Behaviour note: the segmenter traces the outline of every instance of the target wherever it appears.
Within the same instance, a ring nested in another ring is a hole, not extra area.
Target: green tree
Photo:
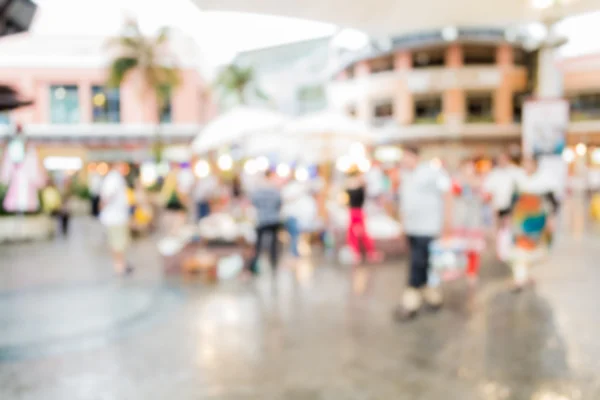
[[[236,100],[237,104],[247,104],[247,97],[250,92],[260,99],[267,101],[269,97],[256,85],[255,73],[253,67],[244,67],[234,64],[226,66],[218,75],[215,84],[222,97],[226,97],[233,96]]]
[[[171,93],[181,84],[180,71],[176,64],[175,57],[169,48],[170,30],[166,27],[161,28],[155,37],[145,36],[141,31],[137,21],[133,19],[127,21],[120,35],[109,41],[108,45],[115,55],[109,67],[107,86],[113,88],[118,88],[133,72],[138,73],[141,79],[140,97],[142,101],[150,96],[156,99],[156,114],[157,125],[153,145],[153,151],[156,162],[161,162],[163,145],[161,138],[161,128],[162,116],[170,101]]]

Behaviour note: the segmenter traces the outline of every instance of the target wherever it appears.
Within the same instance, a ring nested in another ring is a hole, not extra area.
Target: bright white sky
[[[40,11],[31,31],[40,34],[99,35],[110,35],[118,32],[126,16],[135,16],[140,22],[142,28],[150,33],[164,25],[178,28],[195,39],[202,50],[209,65],[204,66],[210,70],[231,60],[237,52],[245,50],[323,36],[334,33],[337,28],[332,25],[315,22],[278,17],[224,12],[203,12],[187,0],[36,0],[40,7]],[[577,55],[591,52],[600,51],[600,11],[583,17],[573,18],[564,22],[560,30],[570,38],[569,44],[563,48],[563,55]]]
[[[209,63],[213,67],[227,63],[240,51],[329,35],[335,32],[336,26],[310,21],[251,14],[224,12],[203,12],[187,0],[36,0],[40,8],[32,27],[31,31],[40,34],[109,35],[118,33],[126,16],[133,16],[137,18],[143,29],[151,33],[164,25],[178,28],[195,39]]]

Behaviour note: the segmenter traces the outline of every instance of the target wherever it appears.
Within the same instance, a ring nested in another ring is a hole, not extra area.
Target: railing
[[[493,115],[467,115],[466,118],[466,122],[470,124],[485,123],[485,124],[494,123],[494,119]]]
[[[32,124],[24,126],[24,132],[27,137],[34,138],[39,138],[66,137],[74,139],[81,138],[102,138],[135,137],[139,138],[154,137],[158,128],[156,124],[101,124],[95,123],[93,124]],[[166,138],[171,137],[195,137],[200,131],[203,125],[197,124],[162,124],[160,127],[160,135]],[[14,132],[14,127],[8,125],[0,126],[0,138],[11,136]]]

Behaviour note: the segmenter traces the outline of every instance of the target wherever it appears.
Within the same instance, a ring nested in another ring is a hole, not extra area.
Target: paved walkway
[[[400,298],[406,269],[403,263],[355,272],[323,262],[303,262],[294,269],[284,269],[275,279],[266,274],[254,282],[232,282],[216,286],[163,278],[157,253],[151,239],[137,242],[132,257],[138,267],[137,275],[125,280],[113,277],[98,227],[91,221],[77,220],[70,239],[0,247],[0,400],[149,400],[258,399],[322,400],[367,399],[553,400],[600,399],[600,327],[597,308],[600,298],[600,248],[596,234],[570,235],[559,240],[551,260],[537,271],[537,290],[517,296],[507,292],[507,268],[487,261],[482,284],[472,292],[461,282],[447,286],[448,306],[438,314],[426,314],[411,324],[395,325],[389,313]]]

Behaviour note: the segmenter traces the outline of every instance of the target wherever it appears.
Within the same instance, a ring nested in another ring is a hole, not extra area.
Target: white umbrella
[[[256,108],[245,106],[239,106],[219,116],[207,125],[192,143],[192,149],[196,154],[201,154],[242,141],[251,135],[260,134],[271,131],[283,125],[286,121],[285,115],[277,112],[261,108]]]
[[[347,154],[351,146],[356,142],[366,145],[371,144],[373,140],[372,131],[368,125],[338,112],[332,111],[322,111],[297,118],[286,125],[284,131],[286,147],[281,153],[296,160],[311,163],[316,163],[333,161],[342,155]]]

